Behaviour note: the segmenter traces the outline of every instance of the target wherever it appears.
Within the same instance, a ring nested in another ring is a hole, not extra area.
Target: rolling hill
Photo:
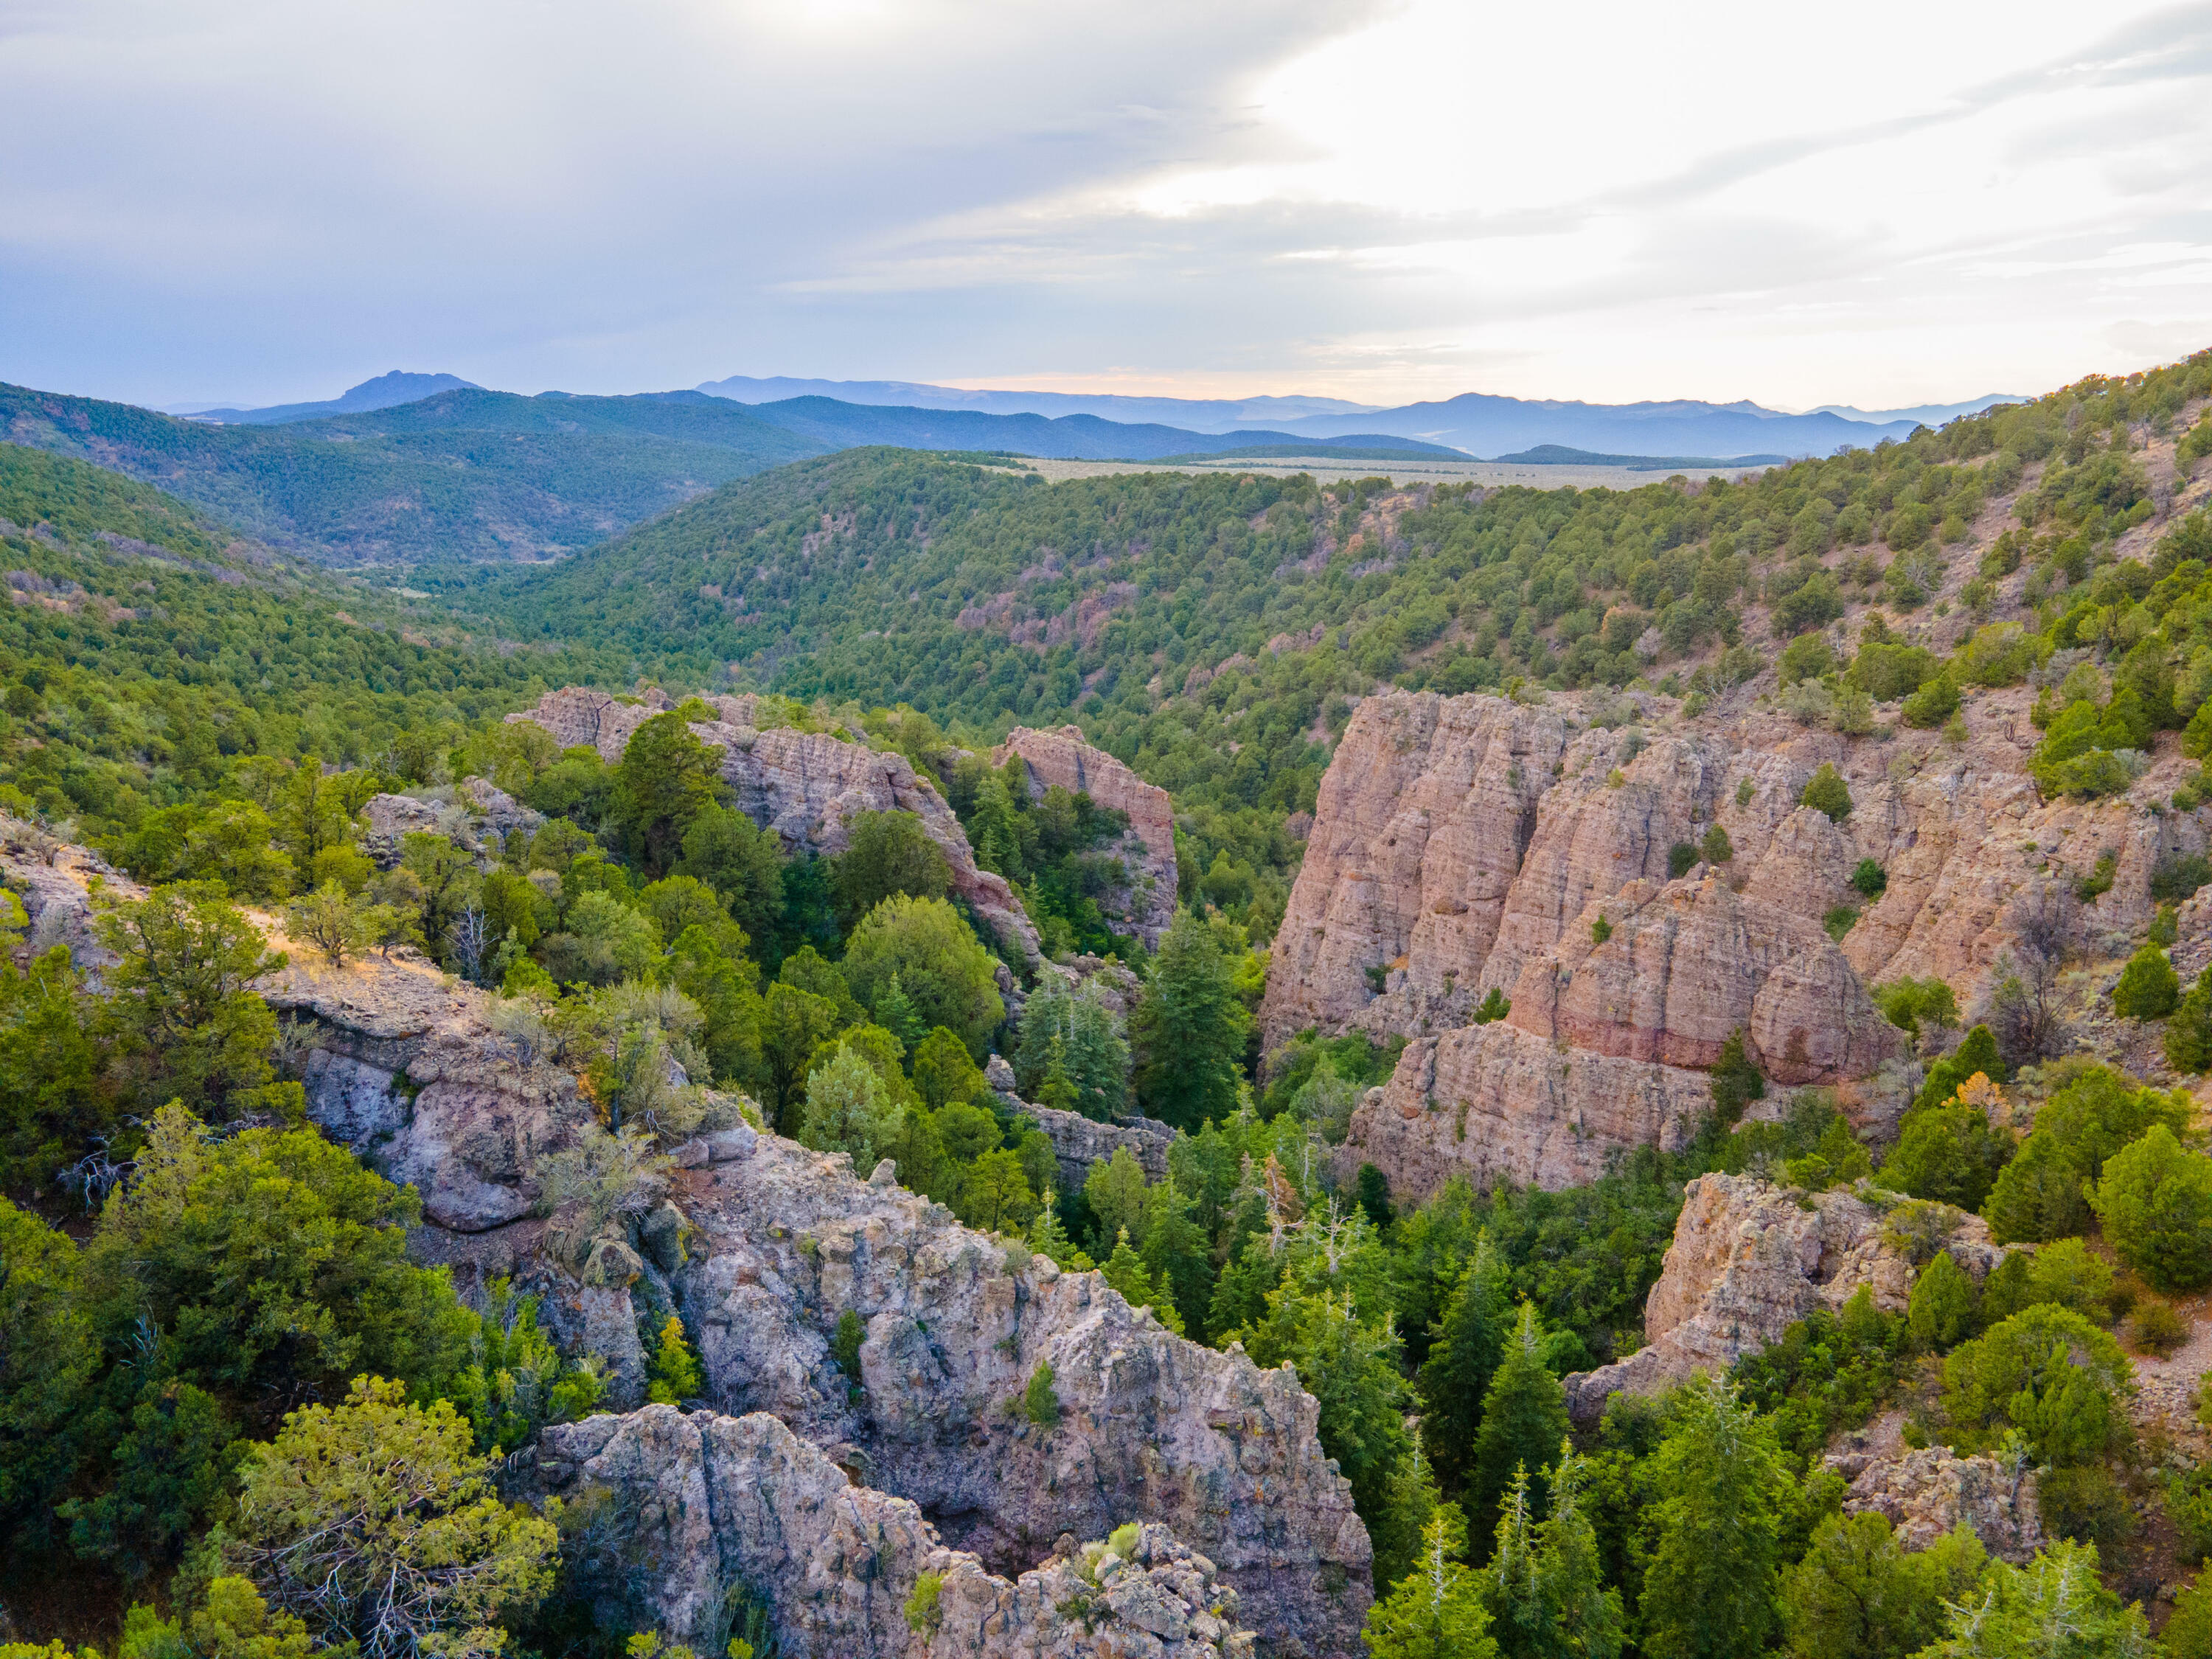
[[[211,425],[123,404],[0,385],[0,438],[96,463],[174,493],[272,545],[328,563],[349,564],[550,557],[593,544],[660,511],[732,480],[814,453],[824,446],[766,422],[729,404],[690,392],[632,398],[528,397],[463,387],[392,407],[285,425]]]

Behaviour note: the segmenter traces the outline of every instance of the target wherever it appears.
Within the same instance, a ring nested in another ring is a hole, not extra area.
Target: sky
[[[1862,0],[1847,6],[1191,0],[4,0],[0,29],[0,380],[149,404],[318,398],[389,368],[446,372],[515,392],[660,390],[739,373],[1206,397],[1310,392],[1385,405],[1469,391],[1609,402],[1660,397],[1879,407],[2046,390],[2086,374],[2127,372],[2212,345],[2212,6]]]

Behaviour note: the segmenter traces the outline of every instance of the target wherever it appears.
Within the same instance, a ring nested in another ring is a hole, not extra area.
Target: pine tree
[[[1080,1096],[1068,1073],[1065,1043],[1060,1034],[1054,1033],[1048,1040],[1048,1055],[1044,1076],[1037,1089],[1036,1103],[1060,1111],[1079,1112],[1081,1105]]]
[[[1226,1121],[1237,1108],[1238,1076],[1249,1024],[1245,1008],[1236,994],[1231,969],[1208,925],[1188,910],[1180,910],[1161,943],[1152,977],[1133,1023],[1139,1051],[1138,1091],[1144,1111],[1178,1127],[1194,1132],[1206,1120]]]
[[[1739,1400],[1732,1385],[1706,1376],[1683,1390],[1679,1416],[1650,1465],[1656,1547],[1646,1570],[1641,1607],[1644,1652],[1655,1659],[1750,1659],[1762,1650],[1774,1624],[1779,1528],[1778,1499],[1790,1480],[1776,1445],[1774,1426]]]
[[[1977,1287],[1948,1250],[1939,1252],[1921,1272],[1914,1284],[1908,1307],[1907,1327],[1916,1347],[1928,1352],[1944,1352],[1974,1334],[1978,1311]]]
[[[1541,1604],[1546,1611],[1545,1639],[1537,1650],[1536,1659],[1616,1659],[1623,1644],[1623,1610],[1620,1591],[1606,1587],[1597,1534],[1581,1499],[1591,1474],[1588,1461],[1574,1456],[1571,1443],[1563,1439],[1550,1481],[1550,1512],[1539,1528],[1536,1575]]]
[[[1563,1388],[1545,1364],[1542,1355],[1543,1329],[1533,1304],[1523,1302],[1516,1328],[1504,1346],[1504,1352],[1484,1399],[1482,1419],[1476,1438],[1469,1499],[1475,1526],[1492,1528],[1518,1468],[1547,1470],[1570,1428]]]
[[[1132,1308],[1150,1307],[1163,1322],[1178,1335],[1185,1329],[1173,1299],[1152,1277],[1140,1257],[1130,1245],[1127,1228],[1119,1231],[1115,1249],[1098,1270],[1109,1285],[1121,1294]]]
[[[912,1054],[929,1033],[929,1030],[900,982],[900,976],[895,969],[879,996],[874,1012],[875,1022],[894,1034],[900,1041],[902,1055]]]
[[[1444,1505],[1430,1463],[1416,1443],[1399,1462],[1386,1482],[1384,1503],[1369,1527],[1373,1547],[1373,1580],[1377,1594],[1385,1595],[1416,1568],[1425,1533],[1440,1507],[1450,1507],[1457,1517],[1457,1506]],[[1463,1533],[1463,1522],[1455,1522]]]
[[[1498,1659],[1499,1646],[1489,1633],[1489,1617],[1482,1606],[1480,1577],[1455,1558],[1461,1551],[1464,1532],[1455,1534],[1449,1504],[1431,1518],[1424,1534],[1419,1568],[1370,1611],[1364,1634],[1370,1659]]]
[[[1423,1407],[1421,1437],[1441,1485],[1447,1492],[1463,1492],[1473,1469],[1475,1436],[1481,1418],[1482,1402],[1501,1358],[1507,1330],[1507,1273],[1484,1232],[1478,1239],[1474,1253],[1445,1312],[1418,1380]]]

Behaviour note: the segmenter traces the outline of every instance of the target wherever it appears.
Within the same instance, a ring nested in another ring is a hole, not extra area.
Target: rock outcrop
[[[787,848],[835,856],[849,844],[848,820],[864,811],[903,811],[914,813],[946,859],[953,890],[1006,945],[1036,955],[1035,930],[1004,878],[979,867],[958,821],[934,787],[901,755],[876,751],[845,735],[753,726],[758,698],[725,696],[702,699],[719,718],[690,723],[701,740],[721,750],[720,769],[739,809],[780,836]],[[535,708],[507,717],[538,725],[565,746],[590,743],[610,764],[617,761],[637,727],[672,706],[663,694],[630,702],[574,687],[548,694]]]
[[[1088,795],[1097,805],[1124,813],[1128,826],[1113,852],[1120,857],[1128,878],[1106,896],[1109,926],[1115,932],[1132,934],[1155,949],[1173,916],[1178,887],[1172,804],[1166,791],[1146,782],[1120,760],[1085,742],[1079,728],[1070,726],[1051,731],[1017,726],[992,754],[994,767],[1018,756],[1025,769],[1032,795],[1041,797],[1052,787]]]
[[[1096,1539],[1135,1516],[1158,1521],[1211,1560],[1241,1597],[1242,1616],[1272,1650],[1353,1654],[1369,1597],[1370,1546],[1345,1484],[1315,1439],[1318,1407],[1288,1367],[1261,1371],[1239,1352],[1216,1352],[1173,1335],[1091,1274],[1064,1273],[1046,1259],[959,1227],[941,1208],[898,1188],[858,1181],[843,1156],[822,1157],[774,1136],[760,1136],[749,1156],[679,1175],[674,1197],[696,1230],[690,1262],[672,1276],[673,1291],[696,1339],[714,1407],[735,1415],[769,1411],[870,1486],[915,1503],[954,1548],[972,1550],[1002,1576],[1042,1558],[1063,1532]],[[1018,1409],[1024,1389],[1043,1364],[1054,1370],[1060,1420],[1042,1428]],[[864,1322],[856,1386],[831,1358],[830,1337],[848,1310]]]
[[[1692,1182],[1659,1279],[1648,1297],[1644,1320],[1647,1346],[1612,1364],[1565,1378],[1570,1409],[1581,1420],[1595,1419],[1614,1390],[1652,1394],[1702,1370],[1718,1371],[1779,1339],[1790,1325],[1820,1310],[1837,1312],[1864,1285],[1877,1308],[1898,1313],[1907,1306],[1916,1267],[1885,1236],[1885,1212],[1853,1192],[1838,1190],[1804,1195],[1746,1176],[1713,1173]],[[1944,1247],[1973,1279],[1982,1279],[2004,1255],[1978,1217],[1961,1216]]]
[[[1425,1014],[1444,1024],[1462,1024],[1537,823],[1538,807],[1567,748],[1568,731],[1559,715],[1490,697],[1374,696],[1361,702],[1321,786],[1316,815],[1284,921],[1276,935],[1262,1016],[1270,1048],[1307,1025],[1334,1032],[1373,1021],[1410,1031]],[[1373,1013],[1370,974],[1395,981]]]
[[[1053,1145],[1058,1165],[1058,1190],[1079,1193],[1092,1164],[1111,1160],[1117,1151],[1127,1148],[1151,1181],[1162,1180],[1169,1172],[1168,1155],[1176,1133],[1170,1124],[1140,1115],[1122,1116],[1109,1122],[1093,1120],[1078,1113],[1049,1108],[1020,1099],[1012,1069],[1000,1055],[993,1054],[986,1068],[987,1080],[1006,1109],[1030,1116]]]
[[[1841,1505],[1845,1514],[1880,1513],[1890,1522],[1903,1549],[1922,1551],[1964,1522],[1993,1556],[2018,1565],[2029,1559],[2044,1543],[2036,1472],[2030,1467],[2012,1472],[1992,1456],[1957,1457],[1941,1448],[1929,1447],[1884,1457],[1850,1453],[1829,1456],[1826,1462],[1851,1482]]]
[[[958,1653],[984,1659],[1068,1659],[1096,1655],[1195,1659],[1250,1656],[1255,1638],[1237,1629],[1237,1592],[1217,1581],[1213,1565],[1157,1525],[1140,1526],[1127,1553],[1054,1553],[1014,1581],[992,1574],[971,1554],[947,1548],[915,1504],[854,1484],[832,1459],[766,1413],[731,1418],[660,1406],[548,1430],[539,1448],[536,1486],[602,1521],[599,1546],[581,1562],[578,1576],[602,1629],[651,1628],[703,1651],[718,1651],[747,1603],[764,1613],[781,1652],[870,1659]],[[934,1580],[934,1595],[913,1600],[927,1574]]]
[[[1336,1161],[1339,1180],[1348,1181],[1365,1162],[1383,1170],[1401,1201],[1421,1202],[1456,1173],[1483,1187],[1502,1178],[1555,1188],[1594,1181],[1624,1147],[1647,1146],[1674,1152],[1686,1144],[1711,1104],[1710,1080],[1705,1073],[1568,1048],[1500,1021],[1409,1042],[1389,1083],[1356,1106]]]

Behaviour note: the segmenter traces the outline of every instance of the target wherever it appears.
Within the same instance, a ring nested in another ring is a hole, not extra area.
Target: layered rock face
[[[1345,1163],[1374,1162],[1405,1196],[1420,1198],[1452,1169],[1546,1182],[1589,1178],[1607,1149],[1583,1139],[1626,1133],[1612,1147],[1665,1143],[1687,1075],[1713,1063],[1731,1031],[1742,1029],[1765,1074],[1786,1085],[1837,1085],[1849,1109],[1867,1079],[1905,1047],[1871,1005],[1866,986],[1902,975],[1943,977],[1972,1007],[2017,945],[2012,917],[2020,896],[2039,881],[2069,884],[2109,851],[2118,864],[2113,889],[2081,915],[2084,945],[2123,939],[2148,921],[2148,875],[2161,860],[2204,848],[2201,815],[2149,811],[2183,781],[2181,757],[2160,757],[2123,799],[2042,803],[2025,768],[2037,735],[2020,690],[1976,695],[1966,705],[1965,740],[1901,732],[1887,743],[1808,730],[1771,713],[1690,722],[1648,739],[1623,730],[1576,730],[1569,702],[1532,710],[1487,696],[1383,693],[1359,705],[1324,781],[1304,860],[1276,943],[1262,1018],[1271,1048],[1306,1025],[1413,1039],[1383,1105],[1357,1113]],[[1499,1036],[1441,1036],[1492,989],[1511,1000],[1511,1025],[1556,1046],[1553,1066]],[[1845,777],[1854,810],[1839,822],[1798,802],[1807,782],[1824,763]],[[1670,880],[1670,866],[1719,826],[1734,856]],[[1881,866],[1887,885],[1870,902],[1852,885],[1863,860]],[[1836,945],[1821,922],[1842,906],[1864,911]],[[1645,1068],[1641,1076],[1589,1064],[1599,1057]]]
[[[1431,1011],[1445,1023],[1460,1024],[1498,932],[1506,900],[1537,824],[1537,808],[1567,747],[1566,725],[1558,715],[1492,698],[1419,695],[1376,696],[1361,702],[1321,787],[1314,828],[1273,955],[1262,1018],[1270,1048],[1308,1025],[1339,1032],[1356,1022],[1372,1029],[1402,1030]],[[1390,976],[1391,988],[1377,1002],[1369,971]]]
[[[1124,812],[1129,823],[1116,850],[1129,876],[1125,886],[1108,897],[1115,931],[1133,934],[1154,949],[1173,918],[1178,883],[1172,805],[1166,791],[1146,782],[1117,758],[1084,742],[1079,729],[1071,726],[1048,731],[1018,726],[992,754],[993,765],[1002,767],[1009,757],[1019,757],[1027,774],[1032,795],[1039,797],[1054,787],[1089,796],[1097,805]]]
[[[1723,1371],[1744,1354],[1762,1350],[1817,1309],[1836,1313],[1864,1285],[1878,1309],[1899,1313],[1908,1305],[1915,1266],[1885,1239],[1883,1213],[1849,1191],[1832,1191],[1803,1197],[1749,1177],[1712,1173],[1692,1182],[1659,1279],[1648,1297],[1644,1321],[1648,1346],[1615,1364],[1565,1378],[1571,1413],[1584,1421],[1601,1413],[1606,1397],[1616,1389],[1650,1395],[1700,1371]],[[1944,1246],[1970,1276],[1979,1281],[2003,1257],[1979,1217],[1963,1217]]]
[[[1002,876],[978,868],[964,833],[946,802],[902,755],[881,753],[834,734],[753,726],[758,699],[726,696],[704,700],[721,718],[690,725],[701,740],[721,750],[721,774],[732,787],[735,805],[761,824],[776,830],[788,848],[834,856],[849,845],[849,818],[860,812],[900,811],[915,813],[951,868],[952,889],[1006,944],[1036,954],[1036,932]],[[590,743],[610,764],[617,762],[635,729],[671,705],[661,693],[632,703],[574,687],[548,694],[536,708],[507,717],[538,725],[565,746]]]
[[[1251,1655],[1254,1638],[1236,1629],[1237,1597],[1206,1562],[1158,1526],[1143,1526],[1127,1559],[1110,1555],[1086,1575],[1082,1556],[1057,1554],[1013,1582],[989,1573],[972,1554],[947,1549],[915,1504],[851,1484],[843,1470],[772,1415],[684,1415],[665,1406],[548,1430],[539,1449],[539,1487],[606,1516],[606,1543],[581,1568],[602,1628],[653,1627],[705,1653],[726,1644],[734,1609],[749,1601],[767,1613],[781,1652],[875,1659],[959,1652],[985,1659],[1067,1659],[1092,1655],[1200,1659]],[[909,1617],[907,1607],[925,1572],[938,1578],[933,1608]]]
[[[1592,1053],[1678,1067],[1710,1068],[1732,1032],[1744,1030],[1759,1070],[1779,1083],[1799,1085],[1862,1076],[1906,1052],[1903,1035],[1881,1016],[1848,962],[1820,927],[1765,899],[1733,892],[1711,867],[1701,866],[1680,880],[1660,884],[1640,878],[1587,908],[1547,957],[1531,959],[1512,985],[1510,1023],[1525,1030]],[[1601,919],[1609,934],[1601,944],[1594,937]]]
[[[869,1484],[916,1503],[951,1542],[1006,1572],[1042,1558],[1063,1532],[1095,1539],[1133,1516],[1158,1521],[1211,1560],[1241,1597],[1242,1615],[1272,1651],[1352,1655],[1369,1600],[1370,1546],[1345,1484],[1315,1440],[1318,1407],[1288,1368],[1262,1371],[1238,1352],[1218,1352],[1176,1337],[1090,1274],[1064,1274],[1047,1260],[967,1231],[925,1199],[855,1180],[847,1162],[763,1135],[749,1155],[681,1176],[677,1199],[696,1230],[692,1261],[672,1278],[720,1411],[771,1413]],[[1040,1428],[1018,1410],[1028,1381],[1048,1362],[1061,1409],[1056,1426]],[[830,1358],[830,1336],[848,1310],[864,1322],[857,1389]]]
[[[1674,1152],[1686,1145],[1711,1105],[1710,1080],[1704,1073],[1570,1048],[1501,1021],[1410,1042],[1387,1086],[1371,1091],[1354,1110],[1336,1162],[1339,1178],[1348,1182],[1362,1163],[1374,1163],[1390,1177],[1392,1193],[1408,1201],[1425,1200],[1455,1173],[1482,1187],[1503,1177],[1554,1188],[1595,1180],[1622,1148],[1647,1146]]]

